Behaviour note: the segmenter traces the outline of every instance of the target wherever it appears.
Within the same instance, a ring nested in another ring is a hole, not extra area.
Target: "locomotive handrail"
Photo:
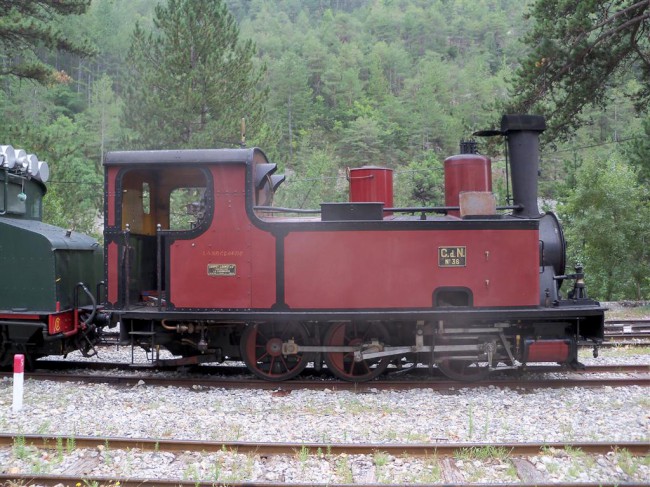
[[[386,212],[397,212],[408,213],[425,212],[432,213],[434,212],[445,213],[449,211],[460,211],[460,206],[440,206],[438,207],[415,207],[393,208],[384,208],[383,211]],[[521,209],[521,205],[507,205],[505,206],[497,206],[496,209],[499,210],[512,210]]]
[[[130,290],[129,286],[130,280],[130,226],[128,223],[125,225],[124,236],[123,262],[124,268],[124,275],[123,284],[125,292],[125,299],[124,297],[125,308],[129,308],[130,294]]]
[[[300,209],[281,207],[259,206],[254,206],[253,209],[256,210],[273,212],[284,213],[291,213],[312,214],[320,214],[322,210],[318,209]]]
[[[103,281],[98,282],[96,288],[96,301],[100,303],[106,302],[104,301],[106,300],[102,300],[101,294],[101,290],[103,287],[104,291],[104,296],[106,299],[106,294],[107,288],[106,281],[102,280]]]
[[[383,208],[383,212],[400,213],[440,213],[445,214],[450,211],[459,211],[461,206],[439,206],[437,207],[405,207],[401,208],[397,207]],[[254,206],[253,210],[265,211],[279,213],[319,214],[321,213],[321,209],[303,209],[282,207],[262,206]],[[506,205],[496,207],[497,210],[517,210],[522,208],[521,205]]]
[[[157,287],[158,307],[158,311],[162,311],[162,226],[159,222],[156,226],[156,279]]]
[[[442,206],[438,207],[405,207],[383,208],[383,212],[400,213],[438,213],[445,214],[449,211],[460,210],[460,206]]]

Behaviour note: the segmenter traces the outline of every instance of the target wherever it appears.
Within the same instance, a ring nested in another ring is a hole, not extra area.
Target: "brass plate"
[[[213,277],[236,276],[237,272],[237,264],[207,264],[207,275]]]
[[[439,267],[466,267],[466,246],[451,246],[449,247],[438,247],[438,263]]]

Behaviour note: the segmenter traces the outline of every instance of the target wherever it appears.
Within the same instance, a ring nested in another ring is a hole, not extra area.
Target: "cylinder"
[[[492,192],[491,160],[487,157],[475,154],[462,154],[446,158],[444,162],[445,188],[445,206],[450,206],[455,207],[459,206],[459,197],[460,193],[469,191],[488,192]],[[460,212],[456,210],[449,210],[448,215],[459,217]]]
[[[371,166],[363,166],[362,168],[349,169],[349,182],[350,186],[349,199],[350,202],[376,202],[383,203],[385,208],[393,208],[393,169]]]

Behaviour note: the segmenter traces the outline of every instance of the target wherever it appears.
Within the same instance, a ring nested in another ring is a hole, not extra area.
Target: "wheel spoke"
[[[280,361],[283,366],[284,364],[284,367],[285,371],[289,371],[291,368],[287,363],[284,357],[285,356],[280,356]]]
[[[347,372],[350,376],[354,375],[354,367],[355,363],[354,360],[350,360],[348,361],[349,365],[349,369]],[[344,360],[344,367],[346,362]]]
[[[285,357],[282,353],[282,346],[287,337],[293,338],[300,346],[308,343],[308,336],[304,325],[297,323],[269,323],[245,328],[240,344],[241,357],[252,372],[259,377],[268,380],[286,380],[299,374],[306,367],[309,357],[302,353]]]
[[[490,372],[489,364],[481,362],[474,362],[463,360],[450,360],[445,360],[438,364],[438,367],[442,373],[453,380],[469,382],[481,380],[487,377]]]
[[[386,357],[359,362],[355,361],[355,352],[326,352],[324,357],[328,367],[334,375],[344,380],[360,382],[370,380],[376,377],[384,371],[388,365],[390,360]],[[384,326],[380,324],[359,323],[354,322],[350,323],[338,323],[332,324],[325,334],[324,341],[325,346],[361,346],[369,344],[367,337],[371,336],[384,344],[388,343],[388,334]]]
[[[362,364],[364,368],[365,368],[367,373],[371,372],[370,371],[370,369],[369,364],[367,360],[365,360],[360,363],[361,364]]]

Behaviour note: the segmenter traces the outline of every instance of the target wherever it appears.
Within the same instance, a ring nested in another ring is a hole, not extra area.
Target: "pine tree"
[[[535,0],[530,15],[535,21],[535,25],[524,40],[531,50],[516,75],[512,91],[513,98],[505,110],[513,112],[544,113],[550,126],[545,135],[550,138],[569,135],[584,122],[580,117],[588,106],[605,106],[610,87],[624,85],[627,79],[634,78],[639,80],[639,88],[630,94],[640,112],[646,111],[650,98],[650,0],[595,0],[579,2],[572,0]]]
[[[135,132],[135,138],[130,145],[147,148],[210,147],[230,145],[240,140],[240,119],[246,118],[249,127],[258,128],[261,124],[267,92],[258,90],[257,85],[265,72],[265,68],[256,66],[254,62],[255,45],[250,41],[240,41],[238,26],[222,0],[168,0],[165,5],[156,6],[153,32],[147,33],[138,24],[134,30],[129,57],[130,66],[125,97],[124,124]]]
[[[35,80],[44,84],[69,80],[67,73],[58,72],[38,58],[34,51],[42,47],[59,50],[82,56],[91,56],[95,52],[88,43],[74,40],[67,37],[58,27],[63,16],[84,14],[92,0],[0,0],[0,58],[2,62],[0,66],[0,76],[10,76]]]

